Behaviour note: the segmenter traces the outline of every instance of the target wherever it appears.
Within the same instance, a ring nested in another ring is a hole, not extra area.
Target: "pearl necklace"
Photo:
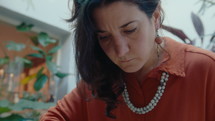
[[[166,82],[168,81],[169,74],[165,72],[163,72],[161,77],[160,84],[158,87],[157,92],[156,91],[155,95],[148,105],[144,106],[146,107],[141,107],[139,108],[134,106],[131,102],[129,98],[129,96],[126,85],[124,83],[125,87],[124,92],[122,94],[123,98],[129,109],[133,112],[137,114],[145,114],[154,109],[155,105],[156,106],[164,92],[166,86]]]

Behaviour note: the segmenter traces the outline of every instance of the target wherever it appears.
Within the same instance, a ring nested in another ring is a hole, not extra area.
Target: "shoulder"
[[[202,61],[202,62],[204,61],[215,62],[215,53],[211,52],[211,51],[196,47],[197,46],[189,45],[184,43],[178,42],[176,40],[166,37],[165,38],[165,39],[169,45],[170,46],[172,46],[168,48],[170,48],[170,51],[177,51],[173,54],[182,55],[186,56],[185,57],[185,59],[193,61]]]
[[[215,62],[215,53],[211,52],[211,51],[196,47],[191,45],[187,45],[185,52],[189,55],[193,57],[194,57],[198,58],[202,60],[205,59],[209,61]]]
[[[166,37],[165,38],[165,39],[168,45],[167,44],[168,48],[167,49],[171,56],[174,61],[173,64],[177,64],[179,61],[180,67],[182,67],[186,69],[196,70],[198,69],[200,71],[199,69],[207,69],[211,68],[215,70],[215,53],[212,52],[207,50],[196,47],[192,45],[185,44],[180,42],[178,42],[170,38]],[[177,67],[179,67],[178,65]]]
[[[200,66],[208,67],[212,68],[211,67],[215,69],[215,53],[212,52],[207,50],[203,49],[190,45],[186,45],[185,54],[186,61],[190,62],[188,63],[193,63],[197,66],[199,67]]]
[[[207,50],[196,47],[191,45],[186,45],[185,43],[184,56],[184,69],[185,69],[187,73],[191,73],[197,75],[195,76],[200,75],[197,77],[204,77],[209,75],[212,76],[215,71],[215,53],[212,52]],[[213,78],[214,80],[214,77]]]

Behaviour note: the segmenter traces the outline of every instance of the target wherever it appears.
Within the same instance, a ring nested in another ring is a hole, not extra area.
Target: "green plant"
[[[51,76],[55,76],[61,79],[62,79],[70,74],[64,73],[59,71],[59,68],[53,60],[54,56],[58,51],[61,47],[60,45],[57,45],[58,41],[50,37],[47,33],[43,32],[41,32],[33,36],[30,36],[28,41],[32,41],[30,42],[34,44],[31,47],[33,51],[34,49],[34,53],[30,53],[26,55],[23,57],[17,57],[16,60],[13,60],[15,62],[20,61],[18,62],[23,63],[24,67],[24,72],[25,72],[27,76],[22,81],[21,79],[21,84],[26,85],[24,84],[28,84],[31,80],[36,79],[34,86],[35,91],[38,91],[43,88],[44,84],[49,80]],[[17,43],[13,41],[9,41],[4,48],[5,48],[9,51],[14,51],[18,53],[20,53],[30,44],[18,43]],[[32,31],[30,30],[35,26],[32,24],[27,24],[23,22],[20,25],[16,26],[17,31],[28,33]],[[41,67],[39,71],[37,73],[30,75],[28,74],[29,70],[30,69],[38,65],[38,63],[45,63],[47,68],[48,68],[49,74],[45,73],[44,72],[44,67]],[[1,48],[4,53],[4,57],[0,58],[0,68],[12,62],[12,60],[8,55],[4,50],[5,49]],[[48,51],[47,48],[49,46],[50,49]],[[51,45],[52,48],[50,48]]]
[[[215,6],[215,1],[213,0],[199,0],[199,1],[201,4],[201,6],[199,10],[199,13],[204,14],[206,11],[208,9]]]
[[[184,43],[189,44],[195,45],[197,42],[195,41],[201,41],[200,43],[202,44],[199,46],[203,48],[203,46],[206,42],[207,41],[208,44],[205,49],[211,50],[211,51],[215,52],[215,32],[208,35],[205,34],[204,30],[204,26],[202,21],[199,16],[192,12],[191,14],[192,22],[194,26],[196,33],[197,31],[198,37],[197,39],[191,39],[181,30],[180,29],[169,26],[163,25],[162,26],[163,29],[175,35],[181,39]],[[210,36],[210,39],[208,40],[205,40],[205,37],[207,37]]]
[[[3,121],[22,121],[26,120],[31,121],[38,121],[39,119],[40,114],[41,116],[41,111],[49,108],[50,107],[56,105],[53,103],[47,103],[35,101],[25,100],[27,99],[22,99],[17,103],[12,103],[7,100],[0,100],[0,120]]]
[[[58,43],[57,45],[58,41],[50,37],[47,33],[43,32],[40,32],[34,36],[30,36],[28,41],[29,41],[34,44],[32,45],[34,46],[30,46],[34,52],[35,53],[30,53],[22,57],[15,55],[13,55],[18,57],[14,60],[8,56],[8,54],[5,50],[11,51],[15,51],[17,54],[20,53],[25,50],[25,48],[29,46],[29,44],[19,43],[13,42],[15,41],[9,41],[3,48],[0,42],[1,48],[0,48],[4,53],[4,57],[0,58],[0,68],[3,68],[4,65],[11,65],[11,64],[19,62],[19,63],[23,63],[24,67],[24,72],[27,76],[22,80],[19,82],[23,85],[24,85],[28,84],[32,79],[36,80],[33,86],[35,91],[37,91],[33,94],[28,92],[23,92],[22,100],[21,98],[18,103],[14,103],[10,102],[6,99],[2,100],[0,100],[0,120],[3,121],[21,121],[26,120],[31,121],[35,121],[39,120],[39,118],[41,110],[45,110],[49,108],[50,106],[54,106],[56,104],[52,103],[47,103],[41,102],[45,100],[46,100],[44,95],[40,92],[39,92],[47,81],[51,81],[50,78],[51,76],[55,76],[61,79],[69,75],[68,73],[64,73],[59,71],[57,64],[53,60],[55,55],[61,47]],[[30,30],[35,26],[32,24],[21,23],[20,25],[16,26],[17,31],[23,32],[27,33],[32,31]],[[41,67],[37,72],[31,75],[29,75],[29,70],[42,63],[45,63],[46,67]],[[48,74],[44,72],[45,68],[49,69],[48,70]],[[5,92],[1,90],[0,93],[2,97],[1,92]],[[47,49],[48,46],[51,49]]]
[[[191,39],[180,29],[169,26],[163,25],[162,28],[167,31],[175,35],[181,39],[184,43],[189,44],[195,45],[197,42],[195,41],[201,41],[200,43],[202,44],[199,46],[203,48],[204,43],[206,43],[206,40],[208,44],[205,49],[207,49],[213,52],[215,52],[215,30],[210,34],[206,35],[204,31],[205,30],[204,25],[202,21],[198,15],[192,12],[191,14],[192,22],[194,26],[196,32],[197,32],[199,39]],[[201,5],[201,6],[198,13],[201,15],[205,14],[207,10],[215,6],[215,1],[213,0],[199,0],[199,2]],[[208,40],[204,39],[209,36],[211,38]]]

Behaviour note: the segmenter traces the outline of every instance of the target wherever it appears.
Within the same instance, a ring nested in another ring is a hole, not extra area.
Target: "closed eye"
[[[128,34],[132,33],[136,31],[136,28],[133,29],[124,31],[124,32]]]
[[[98,40],[105,40],[109,38],[109,36],[98,36]]]

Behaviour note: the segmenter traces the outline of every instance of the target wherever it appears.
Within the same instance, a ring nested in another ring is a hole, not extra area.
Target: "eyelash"
[[[99,35],[98,40],[104,40],[109,38],[109,36],[100,36]]]
[[[130,34],[136,31],[137,28],[133,28],[135,29],[129,30],[124,31],[125,33]],[[104,40],[109,38],[109,36],[100,36],[99,35],[98,40]]]
[[[135,32],[136,30],[136,28],[135,28],[131,30],[128,30],[124,31],[124,32],[129,34]]]

